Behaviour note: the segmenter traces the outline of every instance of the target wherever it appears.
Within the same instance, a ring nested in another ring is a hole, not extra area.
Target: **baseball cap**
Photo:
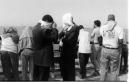
[[[115,15],[113,14],[109,14],[108,17],[108,21],[113,20],[115,21]]]

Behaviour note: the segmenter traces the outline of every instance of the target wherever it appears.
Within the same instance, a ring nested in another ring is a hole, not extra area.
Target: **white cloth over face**
[[[41,23],[41,26],[51,25],[53,23],[49,23],[45,21],[39,20],[39,23]]]
[[[68,27],[72,27],[74,25],[73,22],[73,15],[72,17],[71,13],[67,13],[65,14],[64,14],[62,19],[63,25],[63,29],[67,29],[70,30],[71,28]],[[68,29],[68,28],[69,28],[70,29]]]
[[[53,23],[45,22],[47,21],[40,20],[39,23],[41,24],[41,28],[51,28]]]

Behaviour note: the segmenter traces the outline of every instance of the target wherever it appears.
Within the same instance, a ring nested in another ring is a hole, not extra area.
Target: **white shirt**
[[[122,28],[117,25],[119,24],[116,24],[116,25],[112,31],[107,31],[111,29],[112,29],[112,28],[115,23],[115,21],[113,25],[113,21],[109,21],[109,23],[105,25],[100,28],[100,34],[102,35],[103,39],[103,45],[107,47],[116,48],[118,48],[118,39],[123,39],[123,29]]]
[[[100,35],[100,29],[101,28],[98,27],[94,28],[94,29],[91,35],[93,38],[94,43],[98,43],[98,38]]]
[[[81,53],[91,53],[91,49],[90,38],[90,33],[87,31],[83,29],[81,29],[79,33],[79,38],[78,36],[79,43],[79,47],[78,52]]]
[[[1,47],[1,51],[7,51],[15,53],[19,52],[17,51],[18,49],[17,48],[17,44],[14,43],[11,37],[7,37],[5,38],[2,36],[1,35],[2,40]]]

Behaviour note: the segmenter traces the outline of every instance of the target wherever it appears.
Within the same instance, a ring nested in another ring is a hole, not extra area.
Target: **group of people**
[[[19,36],[16,29],[12,27],[5,28],[3,29],[3,33],[1,36],[1,60],[3,71],[4,74],[8,81],[9,80],[20,80],[18,69],[19,63],[19,58],[21,58],[22,64],[22,80],[41,81],[48,81],[49,79],[50,67],[52,66],[53,62],[54,55],[53,48],[53,44],[59,42],[60,50],[61,53],[59,62],[60,66],[61,76],[62,76],[64,81],[75,81],[75,59],[77,55],[79,52],[80,72],[81,78],[84,79],[87,77],[86,74],[86,70],[85,68],[88,63],[90,57],[95,70],[94,74],[100,75],[100,80],[117,80],[117,79],[119,72],[120,60],[121,54],[121,49],[123,37],[123,31],[121,27],[119,27],[119,26],[115,20],[115,16],[111,14],[111,15],[108,16],[108,20],[106,24],[102,26],[100,20],[95,20],[94,23],[94,29],[92,33],[89,32],[87,28],[85,28],[81,25],[77,25],[73,20],[73,16],[69,13],[67,13],[63,16],[62,20],[63,24],[62,26],[62,30],[59,34],[56,23],[53,19],[51,15],[47,14],[43,16],[43,17],[35,26],[31,27],[26,27],[23,31],[21,35]],[[90,40],[93,39],[93,41]]]

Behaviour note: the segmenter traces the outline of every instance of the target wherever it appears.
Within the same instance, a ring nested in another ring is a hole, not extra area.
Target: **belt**
[[[107,47],[103,45],[104,48],[111,49],[119,49],[117,48]]]
[[[100,44],[98,43],[93,43],[96,44]]]

